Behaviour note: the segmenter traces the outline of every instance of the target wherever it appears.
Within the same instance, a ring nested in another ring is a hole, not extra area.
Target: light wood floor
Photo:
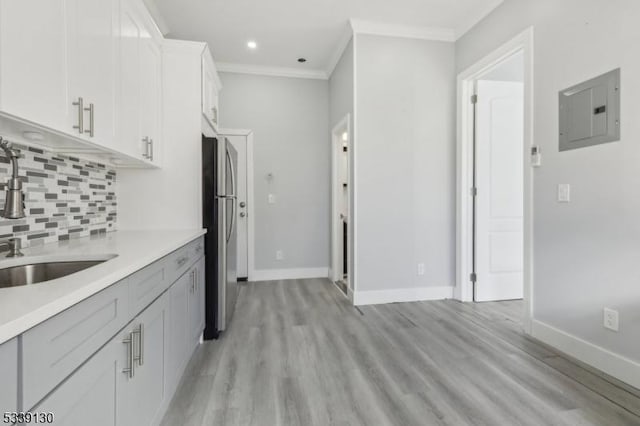
[[[640,425],[640,400],[633,389],[626,389],[560,356],[548,348],[522,335],[518,324],[523,302],[468,304],[451,301],[405,303],[362,307],[360,311],[351,306],[337,288],[328,281],[317,279],[243,284],[232,325],[220,340],[205,343],[197,350],[162,426],[229,425],[367,425],[488,425],[593,425],[597,426]]]

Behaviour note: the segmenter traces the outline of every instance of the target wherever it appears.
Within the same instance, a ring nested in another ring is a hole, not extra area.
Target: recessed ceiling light
[[[305,63],[307,61],[306,58],[300,57],[302,58],[298,58],[297,61],[300,63]]]
[[[257,48],[257,43],[255,41],[251,40],[247,42],[247,47],[252,50]]]

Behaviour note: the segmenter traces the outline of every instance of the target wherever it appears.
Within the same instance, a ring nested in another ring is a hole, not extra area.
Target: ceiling
[[[449,34],[451,39],[461,35],[504,0],[146,0],[155,15],[160,15],[159,25],[169,38],[203,41],[208,43],[216,62],[224,69],[229,64],[240,65],[245,67],[280,68],[311,72],[326,73],[331,71],[337,59],[337,54],[344,46],[349,29],[349,19],[355,19],[366,22],[369,29],[376,25],[385,24],[388,28],[403,29],[405,33],[417,33],[432,28],[443,30],[440,34]],[[255,40],[259,47],[254,50],[247,49],[247,40]],[[307,62],[303,64],[296,62],[299,57],[307,58]]]

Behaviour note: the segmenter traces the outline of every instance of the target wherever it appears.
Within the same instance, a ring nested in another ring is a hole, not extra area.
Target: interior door
[[[476,260],[476,282],[474,294],[474,301],[486,301],[519,299],[523,297],[523,205],[524,201],[523,174],[523,83],[517,82],[477,81],[476,128],[476,186],[478,190],[476,200],[476,244],[475,248]]]
[[[237,152],[238,163],[237,166],[237,210],[236,214],[237,230],[237,275],[239,279],[248,278],[248,208],[247,185],[247,140],[246,136],[229,136],[228,139]]]

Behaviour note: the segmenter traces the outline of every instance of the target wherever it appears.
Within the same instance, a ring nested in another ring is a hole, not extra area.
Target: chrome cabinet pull
[[[84,134],[84,107],[83,98],[78,96],[78,100],[72,103],[73,106],[77,106],[78,108],[78,124],[73,126],[74,129],[77,129],[80,134]]]
[[[94,137],[94,115],[95,111],[94,104],[90,103],[88,108],[84,108],[84,111],[88,111],[89,113],[89,130],[84,130],[84,133],[88,133],[90,137]]]
[[[218,112],[216,107],[213,107],[212,110],[212,121],[216,124],[217,124],[218,118]]]
[[[127,366],[122,371],[123,373],[127,373],[129,378],[133,378],[135,374],[134,357],[135,359],[134,336],[134,332],[130,332],[128,337],[123,340],[123,344],[128,345],[127,358]]]
[[[152,161],[153,161],[154,157],[154,149],[153,139],[150,139],[149,142],[149,160]]]
[[[142,366],[144,363],[144,324],[141,323],[138,327],[139,328],[132,333],[138,335],[138,354],[139,355],[135,356],[134,361],[137,361],[139,366]]]
[[[149,138],[150,137],[146,136],[142,139],[142,141],[144,144],[144,146],[145,152],[142,154],[143,158],[149,159]]]

